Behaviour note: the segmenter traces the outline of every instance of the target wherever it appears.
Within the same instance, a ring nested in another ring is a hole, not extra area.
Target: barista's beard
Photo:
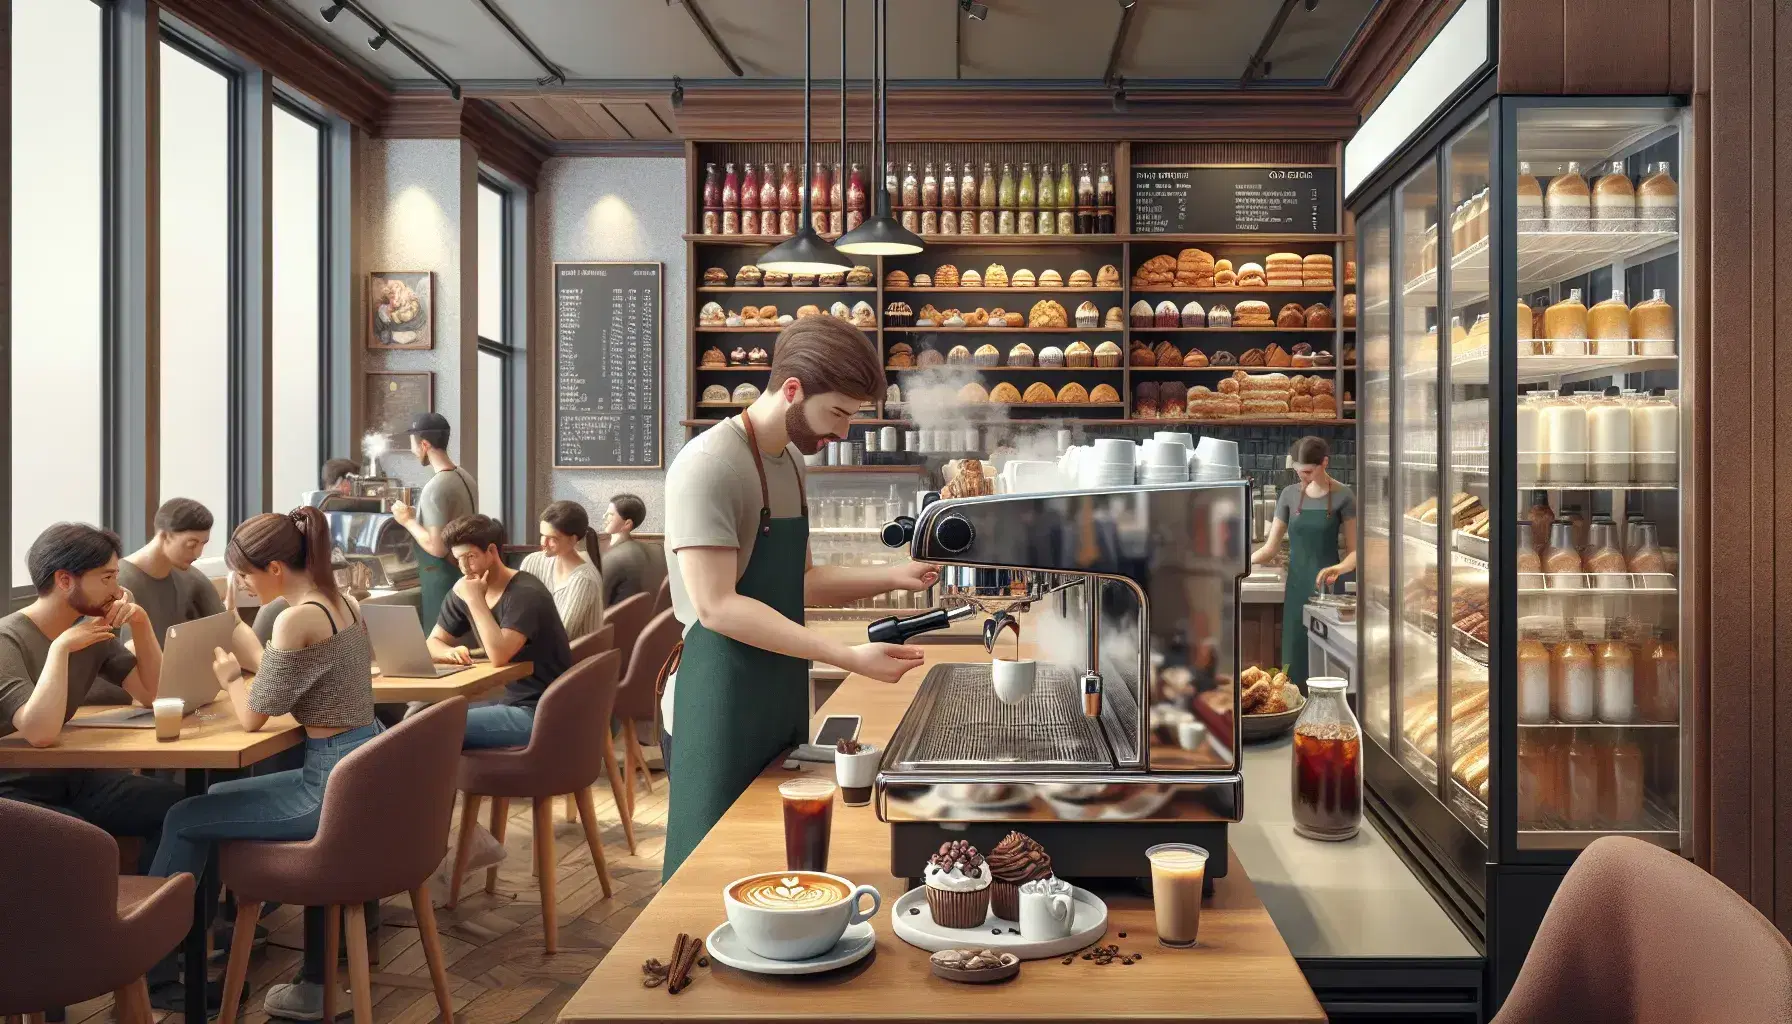
[[[808,423],[801,402],[790,406],[786,411],[785,424],[790,441],[803,455],[814,455],[821,451],[833,436],[815,431]]]

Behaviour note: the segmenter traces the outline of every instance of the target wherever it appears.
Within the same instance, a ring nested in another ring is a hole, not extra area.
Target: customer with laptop
[[[455,645],[455,639],[471,631],[476,635],[491,665],[499,667],[524,660],[533,664],[532,674],[508,684],[498,699],[469,708],[465,747],[470,748],[525,746],[531,734],[536,705],[546,687],[572,665],[569,641],[551,592],[536,576],[506,567],[499,554],[504,534],[500,522],[477,513],[453,520],[442,534],[463,576],[443,602],[440,615],[428,641],[433,659],[444,664],[471,664],[469,648]]]
[[[540,515],[540,550],[525,557],[520,569],[541,580],[550,589],[568,636],[575,639],[600,629],[605,604],[601,549],[598,533],[591,528],[586,511],[578,502],[559,500],[549,504]],[[579,553],[578,544],[585,541],[589,561]]]
[[[224,604],[211,580],[193,566],[208,544],[215,517],[201,502],[188,498],[172,498],[162,504],[154,516],[154,534],[141,548],[124,557],[119,566],[119,582],[148,613],[156,640],[165,646],[169,626],[225,612]],[[238,622],[232,647],[245,668],[254,673],[259,665],[260,643],[246,623]]]

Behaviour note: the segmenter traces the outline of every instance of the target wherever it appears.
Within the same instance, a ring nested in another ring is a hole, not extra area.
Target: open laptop
[[[387,677],[443,677],[467,670],[468,666],[438,664],[434,662],[427,646],[417,610],[409,605],[380,605],[362,604],[361,611],[367,625],[375,659],[382,674]]]
[[[239,619],[233,612],[225,611],[169,627],[163,642],[163,660],[157,697],[177,697],[185,701],[185,713],[190,715],[216,698],[222,690],[212,669],[215,649],[233,650],[233,635]],[[85,726],[119,728],[154,728],[153,712],[150,708],[128,707],[84,717],[79,724]]]

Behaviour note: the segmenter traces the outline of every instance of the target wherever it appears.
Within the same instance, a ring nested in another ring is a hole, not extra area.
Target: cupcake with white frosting
[[[930,913],[937,924],[950,928],[969,928],[981,926],[989,912],[991,875],[982,855],[967,841],[957,840],[943,844],[929,860],[924,873],[924,883]]]

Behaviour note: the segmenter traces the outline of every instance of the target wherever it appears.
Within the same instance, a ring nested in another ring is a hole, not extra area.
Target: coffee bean
[[[996,928],[992,930],[992,934],[997,935],[1003,934],[1001,928]]]
[[[1121,961],[1124,965],[1130,966],[1134,962],[1130,959],[1125,959]]]
[[[912,915],[918,915],[922,912],[919,907],[914,907],[908,912]]]
[[[710,965],[709,961],[707,957],[699,957],[697,961],[697,965],[704,968],[708,968]]]
[[[1060,962],[1064,965],[1069,965],[1073,963],[1074,959],[1074,955],[1070,956],[1067,956]]]
[[[1019,930],[1015,928],[1009,928],[1008,931],[1010,934],[1014,934],[1016,935],[1020,934]]]
[[[1086,953],[1080,957],[1084,960],[1093,960],[1093,954]]]
[[[1127,937],[1127,933],[1123,931],[1118,933],[1118,937],[1123,939]]]

